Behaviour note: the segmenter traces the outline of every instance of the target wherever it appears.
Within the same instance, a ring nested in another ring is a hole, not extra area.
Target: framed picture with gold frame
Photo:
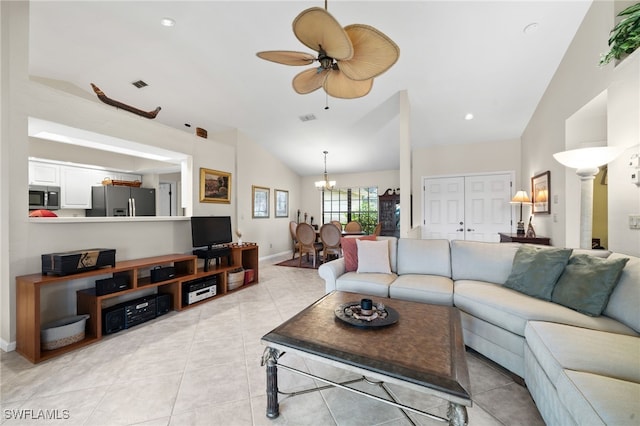
[[[550,189],[550,171],[546,171],[531,178],[532,208],[532,212],[535,214],[550,214],[550,198],[551,194]]]
[[[269,200],[270,188],[252,185],[252,218],[269,218]]]
[[[274,189],[274,196],[275,218],[284,218],[289,217],[289,192],[286,190]]]
[[[225,203],[229,204],[231,200],[231,173],[224,172],[205,168],[200,168],[200,202]]]

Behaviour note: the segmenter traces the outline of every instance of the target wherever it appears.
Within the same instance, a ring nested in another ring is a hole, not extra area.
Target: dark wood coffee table
[[[459,312],[456,308],[368,296],[361,294],[335,291],[327,295],[262,337],[262,343],[267,346],[262,359],[267,371],[267,417],[274,418],[279,415],[277,374],[278,367],[330,384],[313,390],[318,390],[333,386],[348,390],[401,408],[405,414],[410,411],[455,425],[463,425],[468,423],[466,407],[472,405],[466,359]],[[335,383],[277,362],[286,351],[336,366],[359,374],[368,381],[377,380],[385,390],[384,383],[393,383],[449,401],[448,420],[402,404],[393,398],[389,400],[349,387],[347,383]],[[383,327],[357,327],[337,318],[334,312],[337,307],[347,302],[358,302],[363,298],[370,298],[396,311],[400,317],[396,323]],[[306,393],[310,390],[293,393]]]

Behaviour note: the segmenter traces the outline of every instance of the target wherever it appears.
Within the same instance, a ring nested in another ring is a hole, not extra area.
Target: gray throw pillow
[[[521,245],[515,255],[511,272],[504,285],[506,287],[539,299],[550,301],[552,296],[553,289],[566,266],[573,249],[567,249],[540,247],[529,245]]]
[[[573,309],[590,316],[599,316],[605,308],[610,296],[618,282],[624,268],[629,258],[620,258],[611,260],[584,254],[580,254],[572,257],[558,281],[552,295],[552,301]]]

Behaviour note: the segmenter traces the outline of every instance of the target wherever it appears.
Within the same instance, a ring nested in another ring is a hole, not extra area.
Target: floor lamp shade
[[[560,152],[553,155],[558,162],[567,167],[576,169],[576,174],[580,177],[581,183],[580,210],[580,248],[588,249],[592,248],[593,195],[593,182],[595,177],[599,171],[599,166],[605,165],[613,160],[623,152],[624,148],[620,147],[591,147]]]

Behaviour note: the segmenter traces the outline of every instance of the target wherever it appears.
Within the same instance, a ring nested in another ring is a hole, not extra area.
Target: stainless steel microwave
[[[60,188],[55,186],[43,186],[29,185],[29,210],[36,210],[40,209],[57,210],[60,208]]]

